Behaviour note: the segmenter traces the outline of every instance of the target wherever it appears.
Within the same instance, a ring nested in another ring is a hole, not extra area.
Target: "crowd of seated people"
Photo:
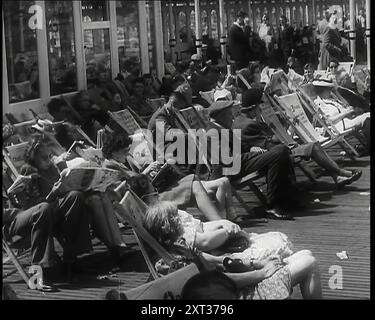
[[[149,207],[144,220],[145,227],[163,246],[170,247],[174,242],[182,243],[189,249],[201,251],[201,259],[227,274],[223,281],[240,289],[230,293],[236,298],[241,296],[250,299],[279,299],[289,297],[292,287],[300,283],[302,293],[305,298],[321,298],[321,292],[317,264],[310,251],[294,252],[286,235],[277,232],[260,235],[244,232],[238,225],[242,220],[233,208],[231,184],[251,173],[259,171],[266,177],[266,204],[264,215],[270,218],[282,220],[292,219],[293,210],[303,208],[303,193],[299,190],[294,171],[294,158],[299,157],[313,160],[331,175],[335,183],[341,187],[353,183],[361,177],[361,171],[341,168],[326,153],[318,143],[303,144],[291,149],[276,139],[271,130],[259,117],[259,106],[266,83],[262,83],[261,76],[264,66],[257,62],[250,63],[248,67],[240,71],[249,84],[251,89],[233,75],[224,76],[210,63],[203,64],[201,55],[193,55],[190,65],[173,75],[168,75],[159,83],[149,73],[139,78],[139,70],[135,67],[129,72],[118,76],[117,81],[121,81],[128,92],[124,93],[113,83],[105,84],[106,92],[110,94],[111,111],[119,111],[129,107],[147,124],[147,128],[155,135],[157,122],[162,123],[165,136],[168,132],[182,128],[175,115],[180,111],[202,101],[197,98],[204,79],[205,89],[214,90],[228,89],[225,94],[215,95],[215,103],[201,102],[201,108],[208,108],[210,123],[205,130],[217,130],[220,144],[222,129],[227,129],[233,135],[233,129],[241,129],[242,153],[234,154],[232,145],[228,153],[239,158],[241,165],[240,172],[233,176],[223,176],[225,165],[221,160],[209,170],[205,165],[168,162],[168,175],[157,186],[152,183],[154,174],[159,172],[164,165],[153,155],[153,161],[146,162],[136,171],[129,161],[130,148],[135,138],[131,136],[112,120],[107,111],[92,99],[88,91],[79,91],[70,103],[60,98],[54,98],[46,105],[55,122],[63,122],[55,127],[55,137],[67,152],[58,157],[53,157],[42,137],[31,141],[24,166],[20,170],[21,175],[32,177],[32,183],[27,185],[23,191],[26,196],[24,209],[10,209],[4,212],[7,235],[9,239],[17,235],[24,236],[31,231],[32,263],[42,265],[46,270],[55,264],[56,255],[53,245],[57,230],[63,239],[63,263],[70,276],[79,271],[76,260],[77,255],[91,251],[91,233],[98,237],[107,247],[117,265],[121,267],[129,249],[122,238],[110,195],[105,192],[74,190],[51,199],[47,197],[54,185],[59,180],[61,170],[68,167],[69,160],[82,157],[81,147],[70,148],[77,139],[73,132],[77,126],[94,142],[97,138],[98,130],[104,129],[102,148],[104,161],[95,165],[120,171],[121,181],[126,180],[129,186]],[[292,81],[299,80],[298,84],[314,83],[314,67],[310,64],[305,66],[303,75],[298,76],[292,60],[288,62],[288,75],[294,74]],[[184,292],[187,297],[212,297],[212,291],[207,292],[198,286],[220,285],[213,282],[208,284],[192,279]],[[240,236],[247,244],[240,253],[225,252],[225,244]],[[165,96],[167,102],[155,111],[147,100]],[[232,108],[238,97],[242,105],[241,114],[233,118]],[[184,210],[195,206],[201,214],[199,221]],[[3,137],[17,133],[11,125],[3,126]],[[166,139],[160,147],[166,151],[172,142]],[[369,118],[369,114],[361,113],[361,126]],[[317,94],[324,102],[326,97],[317,89]],[[332,85],[342,84],[336,79]],[[4,201],[8,198],[3,194],[3,207]]]

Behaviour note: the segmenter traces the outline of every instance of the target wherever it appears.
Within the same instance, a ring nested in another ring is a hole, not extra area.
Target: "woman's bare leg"
[[[216,203],[221,217],[225,218],[228,217],[229,210],[233,209],[232,195],[230,183],[228,178],[225,177],[210,181],[201,181],[204,188],[209,192],[215,192],[216,199]]]
[[[195,198],[197,205],[198,208],[208,220],[212,221],[215,220],[219,220],[224,218],[220,216],[219,212],[215,206],[211,201],[207,192],[200,181],[193,181],[192,188],[192,192]]]
[[[333,161],[321,147],[320,145],[316,144],[314,144],[311,155],[311,158],[321,167],[328,171],[328,172],[332,177],[335,183],[336,182],[340,182],[338,181],[344,177],[351,177],[352,173],[353,172],[343,169],[340,168],[335,161]]]
[[[322,299],[322,292],[320,280],[320,275],[316,260],[308,250],[304,250],[294,254],[286,259],[284,259],[291,273],[292,286],[299,284],[300,286],[301,292],[304,299]]]

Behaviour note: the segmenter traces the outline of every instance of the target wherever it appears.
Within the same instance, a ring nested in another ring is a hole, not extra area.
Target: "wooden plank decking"
[[[317,199],[321,202],[312,202],[307,209],[295,215],[295,221],[253,220],[250,224],[242,226],[248,231],[260,233],[270,231],[281,231],[288,235],[297,249],[310,249],[319,262],[324,299],[370,299],[370,293],[370,157],[365,157],[354,161],[345,161],[340,163],[347,168],[358,168],[363,170],[363,176],[359,181],[341,191],[335,190],[330,178],[324,176],[319,178],[319,182],[313,187],[298,171],[298,179],[303,186],[307,186],[312,200]],[[146,266],[139,251],[129,254],[128,270],[117,272],[116,277],[99,280],[94,276],[87,275],[80,277],[76,283],[69,285],[60,285],[60,292],[45,294],[36,291],[28,290],[13,266],[9,264],[3,265],[3,282],[8,283],[20,299],[102,299],[109,289],[118,288],[124,290],[138,286],[146,282],[149,276]],[[102,274],[108,273],[111,267],[110,259],[104,246],[100,243],[95,246],[94,253],[82,258],[84,264],[95,268]],[[339,290],[334,290],[329,287],[329,278],[333,275],[328,272],[331,266],[341,266],[343,273],[343,288]],[[258,205],[253,195],[245,190],[240,192],[250,205]],[[135,246],[135,240],[128,228],[124,233],[124,237],[127,243]],[[339,260],[335,253],[346,250],[350,259],[346,260]],[[301,299],[299,288],[295,288],[292,298]],[[23,259],[22,263],[27,263],[27,259]],[[240,213],[242,209],[236,204]],[[334,152],[337,156],[337,148]]]

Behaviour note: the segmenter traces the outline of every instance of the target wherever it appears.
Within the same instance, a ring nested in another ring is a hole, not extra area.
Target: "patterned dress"
[[[250,233],[249,236],[251,246],[244,251],[239,253],[232,253],[230,257],[242,259],[245,264],[250,264],[250,259],[264,259],[275,254],[279,255],[282,259],[290,256],[293,252],[293,246],[285,234],[278,232],[269,232],[262,234]],[[240,292],[240,299],[249,300],[274,300],[287,299],[290,295],[292,291],[291,274],[288,266],[284,266],[270,277],[254,285],[243,288]],[[185,211],[179,210],[178,212],[184,231],[182,237],[187,246],[191,249],[195,249],[196,237],[196,233],[204,231],[204,226],[202,222]]]

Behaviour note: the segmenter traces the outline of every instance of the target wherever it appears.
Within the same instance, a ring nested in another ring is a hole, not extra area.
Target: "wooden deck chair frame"
[[[192,263],[172,273],[132,289],[128,290],[124,292],[127,300],[179,300],[181,297],[182,290],[186,282],[192,277],[200,272],[197,266],[193,263]]]
[[[247,89],[251,89],[251,86],[242,74],[238,71],[236,71],[236,74],[238,78],[242,81],[247,88]]]
[[[9,263],[7,262],[12,262],[14,266],[15,266],[17,271],[30,289],[34,289],[30,286],[29,278],[30,279],[29,275],[26,272],[19,261],[21,258],[30,253],[30,245],[27,246],[23,244],[20,247],[18,244],[17,248],[13,247],[13,244],[9,243],[6,239],[6,237],[4,233],[4,228],[2,228],[2,248],[5,253],[6,253],[7,257],[3,257],[3,265]],[[8,187],[3,184],[3,191],[10,199],[11,201],[11,197],[7,192],[6,188]],[[17,253],[14,252],[15,248],[17,251]]]
[[[296,134],[300,137],[302,141],[307,142],[319,142],[323,148],[328,148],[333,145],[339,144],[344,151],[348,153],[350,157],[354,160],[355,158],[350,151],[351,147],[347,147],[348,143],[343,136],[338,135],[334,135],[325,123],[321,122],[324,129],[329,130],[326,132],[330,135],[325,140],[319,141],[316,137],[317,133],[316,131],[312,132],[300,121],[296,118],[288,108],[290,107],[285,108],[280,101],[280,97],[274,96],[275,105],[279,107],[278,108],[281,113],[284,114],[289,124],[293,129]],[[306,124],[310,127],[314,128],[307,116],[305,118]],[[297,93],[293,93],[295,94],[303,110],[304,108],[300,99]]]
[[[15,266],[17,271],[21,276],[23,280],[27,285],[29,289],[35,289],[32,285],[31,287],[30,279],[29,275],[26,272],[20,263],[19,260],[20,257],[17,257],[10,245],[5,239],[3,234],[2,244],[3,252],[4,250],[10,260],[14,265]]]
[[[249,215],[252,211],[251,209],[239,194],[234,186],[241,189],[247,186],[250,188],[260,201],[262,205],[266,205],[267,202],[265,197],[253,181],[253,180],[257,179],[261,177],[258,173],[252,173],[244,177],[233,183],[232,188],[232,193],[242,206]],[[184,117],[180,111],[176,111],[175,114],[181,126],[181,129],[187,132],[190,127],[188,121]],[[204,125],[203,130],[205,127],[205,121],[201,117],[197,110],[193,107],[190,107],[194,110],[193,113],[199,120],[196,122]],[[206,160],[208,165],[208,169],[210,170],[211,166],[208,159],[204,159]],[[200,148],[196,145],[197,151]]]

